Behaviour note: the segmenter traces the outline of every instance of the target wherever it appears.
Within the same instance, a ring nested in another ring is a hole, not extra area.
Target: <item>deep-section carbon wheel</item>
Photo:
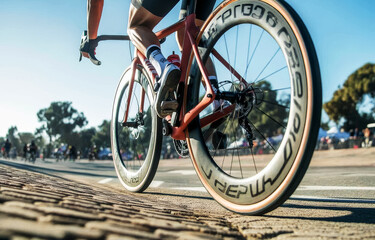
[[[128,68],[124,73],[121,79],[116,92],[113,106],[111,126],[111,138],[113,158],[117,174],[122,184],[127,190],[135,192],[142,192],[147,188],[153,179],[159,163],[162,140],[162,126],[161,119],[157,117],[153,107],[154,93],[149,83],[148,77],[145,71],[138,65],[135,75],[134,83],[132,88],[129,108],[127,108],[128,99],[131,80],[132,69]],[[127,121],[124,122],[125,111],[129,111]]]
[[[240,0],[224,2],[216,9],[205,24],[199,37],[199,48],[203,62],[212,61],[216,69],[219,90],[217,97],[221,103],[221,107],[208,107],[189,126],[187,142],[192,160],[201,181],[211,195],[221,204],[232,211],[248,214],[261,214],[272,210],[284,202],[294,191],[302,179],[308,167],[315,145],[320,122],[321,102],[321,86],[320,73],[315,50],[310,37],[304,25],[292,8],[283,1],[267,0]],[[197,64],[193,62],[187,94],[188,111],[197,105],[205,93]],[[210,124],[203,125],[205,117],[217,111],[224,112],[230,110],[224,117]]]

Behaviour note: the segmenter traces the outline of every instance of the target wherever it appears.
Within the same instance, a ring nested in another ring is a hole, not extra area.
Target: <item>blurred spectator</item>
[[[23,148],[23,158],[26,160],[28,149],[28,147],[26,143],[25,144]]]
[[[370,139],[371,131],[370,132],[369,128],[367,128],[363,130],[364,138],[364,140],[363,147],[367,147],[366,148],[370,147],[372,143],[370,143]]]

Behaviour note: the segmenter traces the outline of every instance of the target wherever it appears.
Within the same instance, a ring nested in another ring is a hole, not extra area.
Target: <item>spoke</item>
[[[135,93],[133,93],[133,96],[136,96],[134,98],[136,99],[137,107],[137,111],[139,111],[139,107],[140,105],[138,97]],[[137,89],[136,88],[136,86],[133,91],[134,92],[134,90],[139,90]]]
[[[230,170],[229,174],[231,175],[232,168],[234,156],[234,153],[235,149],[233,149],[232,154],[232,160],[231,161]],[[236,145],[237,145],[237,144],[236,143]]]
[[[237,56],[237,52],[238,38],[238,32],[239,28],[237,24],[236,34],[236,38],[235,51],[234,67],[235,70],[236,68],[236,64]]]
[[[233,117],[232,121],[231,119],[227,119],[227,123],[224,129],[224,135],[225,133],[228,128],[230,122],[233,121],[234,123],[234,117]],[[214,158],[216,157],[217,151],[220,144],[223,138],[223,136],[222,136],[219,141],[218,145],[215,151],[214,152]],[[224,154],[224,156],[222,161],[221,168],[223,169],[225,157],[227,153],[227,149],[226,147]],[[232,115],[234,116],[234,114]]]
[[[214,152],[213,158],[215,158],[218,153],[218,149],[223,138],[224,137],[221,137],[218,143],[218,147],[217,145],[216,150],[214,147],[213,154]],[[224,129],[225,130],[226,130],[229,124],[229,121],[228,121]],[[225,158],[225,154],[223,160],[223,162]],[[216,128],[216,132],[217,130],[219,128]],[[209,137],[206,138],[209,139]],[[207,129],[206,132],[208,131]],[[211,134],[212,135],[214,132]]]
[[[278,106],[282,108],[289,109],[290,107],[282,105],[278,103],[265,100],[263,100],[261,101],[272,105]]]
[[[235,137],[234,135],[235,139],[235,142],[237,154],[240,168],[241,176],[243,178],[242,166],[241,165],[239,152],[238,147],[237,140],[238,142],[237,137],[237,131],[235,131]],[[233,153],[232,160],[233,162],[234,153],[235,149],[233,149]]]
[[[128,87],[123,94],[120,101],[120,109],[122,109],[118,112],[122,114],[120,114],[117,116],[121,119],[118,119],[121,124],[125,118],[126,108],[126,97],[123,96],[126,96],[126,91],[130,90],[129,89]]]
[[[277,152],[273,145],[269,142],[265,136],[257,129],[253,123],[251,123],[254,128],[259,134],[268,144],[274,151],[275,152]]]
[[[148,152],[144,153],[145,149],[147,150],[149,146],[149,142],[148,145],[148,147],[146,148],[141,138],[140,140],[142,141],[140,141],[142,146],[142,150],[141,152],[143,159],[142,159],[144,163],[144,161],[147,153]],[[143,136],[143,138],[146,132],[150,132],[152,135],[152,131],[150,130],[146,130],[148,131],[144,131]],[[139,160],[140,164],[140,167],[142,167],[142,164]],[[144,126],[144,129],[146,129],[146,126]],[[146,95],[145,98],[147,97],[148,100],[148,98]],[[142,135],[138,136],[141,137],[141,136]],[[151,125],[152,127],[152,124]],[[150,136],[151,138],[151,135]]]
[[[227,148],[226,150],[230,151],[237,150],[246,150],[250,148],[247,146],[245,147],[241,147]],[[263,136],[261,137],[265,139],[272,148],[274,150],[276,149],[271,145],[272,144],[268,142],[266,137],[259,132],[259,130],[254,127],[254,124],[252,124],[254,128],[259,134],[259,135]],[[210,150],[210,152],[213,152],[213,150]]]
[[[252,156],[254,167],[257,175],[257,173],[258,173],[255,161],[253,150],[251,147],[250,149]]]
[[[234,142],[236,146],[236,148],[238,148],[237,141],[237,130],[235,130],[234,133]],[[232,154],[232,159],[230,169],[230,175],[231,173],[232,167],[234,156],[235,149],[233,149]]]
[[[134,98],[136,102],[137,111],[139,111],[139,105],[140,105],[139,103],[138,96],[134,93],[139,92],[137,86],[136,88],[136,84],[134,84],[133,95]],[[137,153],[136,159],[137,159],[140,165],[141,165],[141,161],[139,157],[139,155],[136,150],[136,148],[138,147],[134,146],[135,147],[134,152]],[[134,121],[136,121],[136,118],[137,112],[134,117]],[[140,137],[140,132],[137,132],[138,136],[139,139]],[[135,168],[136,161],[134,161],[134,163],[133,167]],[[134,138],[134,141],[138,142],[137,139]],[[143,144],[142,141],[140,141],[142,145],[143,148]],[[137,126],[137,129],[135,130],[139,131]]]
[[[284,87],[286,88],[272,89],[266,90],[263,92],[273,92],[280,91],[284,90],[291,89],[291,87]]]
[[[226,50],[227,55],[228,59],[229,66],[230,64],[231,66],[229,52],[226,38],[226,34],[224,34],[224,38]],[[233,74],[230,74],[232,83],[234,82],[233,79]]]
[[[141,152],[143,160],[142,158],[143,162],[145,157],[144,154],[144,150],[146,149],[143,143],[142,139],[140,139],[141,141],[140,140],[142,147],[142,151]],[[140,168],[142,165],[142,164],[139,158]]]
[[[264,33],[264,30],[262,30],[262,32],[258,40],[254,50],[253,49],[252,55],[249,62],[248,63],[246,67],[245,74],[244,76],[247,78],[247,72],[252,60],[255,53],[259,45],[261,39]]]
[[[246,146],[244,147],[237,147],[227,148],[226,150],[230,151],[237,150],[245,150],[249,148],[250,147]],[[211,150],[209,151],[214,152],[214,150]]]
[[[259,80],[258,81],[258,82],[261,81],[265,80],[269,77],[287,68],[287,66],[285,66],[277,70],[263,78]]]
[[[225,127],[223,133],[224,131],[224,135],[227,130],[230,122],[234,122],[234,116],[232,120],[230,119],[228,119],[228,121]],[[227,150],[229,149],[225,148],[224,156],[222,162],[221,166],[222,166],[221,168],[223,169],[225,157],[227,153]],[[221,138],[218,145],[219,146],[221,142],[223,137],[221,137]]]
[[[271,58],[267,63],[265,66],[256,78],[254,82],[255,84],[261,75],[269,65],[275,57],[280,50],[280,48],[278,48]]]
[[[284,128],[285,129],[287,128],[284,126],[268,114],[263,111],[257,107],[254,108],[261,112],[268,117],[273,121],[279,125],[279,126]]]
[[[252,29],[253,25],[251,23],[250,27],[249,36],[249,41],[247,53],[246,62],[247,64],[249,61],[249,57],[250,53],[251,43]],[[245,72],[243,75],[245,78],[246,76],[247,69],[246,67]]]
[[[238,147],[237,149],[237,153],[239,164],[241,174],[241,178],[243,178],[242,165],[241,164],[239,152]],[[238,146],[236,142],[237,148]]]

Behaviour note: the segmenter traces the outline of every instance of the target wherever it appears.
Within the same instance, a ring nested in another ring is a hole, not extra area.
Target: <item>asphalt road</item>
[[[316,152],[306,176],[297,190],[287,202],[274,211],[264,216],[256,217],[243,216],[231,213],[219,205],[209,196],[196,176],[189,159],[162,160],[154,180],[149,189],[138,196],[145,196],[183,206],[210,214],[222,214],[227,216],[230,221],[244,229],[242,234],[252,237],[269,237],[282,238],[281,235],[287,238],[288,234],[275,234],[275,229],[269,226],[277,226],[279,233],[287,233],[292,229],[294,237],[311,238],[319,237],[328,238],[344,238],[348,237],[362,239],[375,239],[375,149],[360,149],[358,150],[347,150]],[[118,180],[111,161],[94,161],[82,160],[75,162],[56,162],[52,160],[43,161],[39,160],[34,164],[24,162],[20,160],[1,160],[0,164],[56,177],[56,176],[120,192],[126,192]]]
[[[320,160],[315,157],[303,181],[293,196],[292,199],[306,199],[346,201],[375,203],[375,153],[371,156],[373,159],[373,164],[369,161],[362,164],[358,164],[362,159],[353,160],[351,165],[341,159],[343,156],[338,156],[340,162],[328,164],[324,157]],[[61,161],[57,162],[51,158],[44,161],[38,159],[35,164],[25,162],[21,160],[7,161],[3,163],[19,168],[54,176],[60,176],[69,179],[90,183],[105,185],[120,189],[123,189],[116,175],[112,161],[97,161],[80,160],[75,162],[69,161]],[[150,187],[150,190],[164,192],[189,192],[193,194],[206,192],[196,175],[193,167],[189,159],[173,159],[171,160],[161,160],[157,173],[153,182]],[[356,158],[356,155],[348,151],[346,158]],[[320,152],[322,156],[329,152]],[[323,164],[318,162],[323,160]]]

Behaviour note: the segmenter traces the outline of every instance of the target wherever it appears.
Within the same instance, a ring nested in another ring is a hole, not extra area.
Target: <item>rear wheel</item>
[[[262,0],[228,1],[218,7],[202,29],[199,42],[201,56],[204,62],[211,58],[217,70],[219,95],[222,107],[218,109],[208,107],[189,125],[187,142],[192,160],[201,181],[211,195],[223,206],[233,211],[248,214],[261,214],[272,210],[284,202],[294,192],[307,170],[315,145],[320,122],[321,102],[321,86],[320,73],[315,51],[310,36],[297,14],[284,1]],[[195,107],[206,92],[197,65],[193,63],[190,77],[192,78],[188,87],[187,110]],[[200,125],[202,119],[216,111],[224,111],[229,108],[231,112],[219,120],[206,126]],[[233,69],[225,67],[229,64]]]
[[[161,119],[157,117],[153,107],[154,93],[152,89],[146,72],[138,65],[135,75],[134,84],[132,90],[128,114],[128,120],[124,122],[125,111],[126,111],[132,72],[130,67],[125,71],[121,79],[116,92],[112,111],[111,132],[111,139],[113,158],[117,174],[122,184],[127,190],[135,192],[141,192],[145,190],[152,181],[157,169],[160,155],[162,140],[162,126]],[[142,102],[142,91],[144,95]],[[140,106],[143,101],[143,107]]]

